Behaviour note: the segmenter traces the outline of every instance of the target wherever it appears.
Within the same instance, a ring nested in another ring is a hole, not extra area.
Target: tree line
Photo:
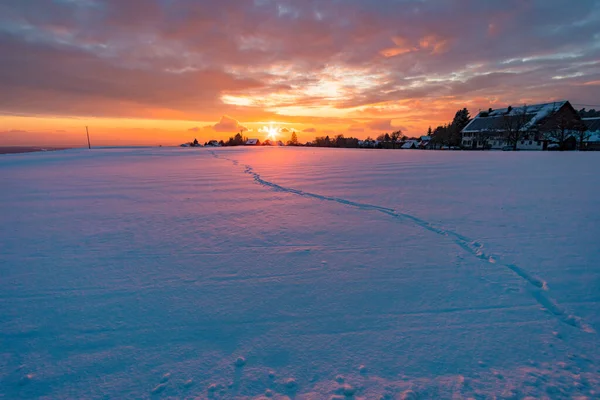
[[[318,136],[312,141],[303,144],[299,142],[296,132],[292,131],[290,139],[285,143],[289,146],[303,146],[345,148],[374,147],[385,148],[398,148],[408,140],[419,140],[415,138],[410,138],[403,134],[401,129],[390,133],[382,133],[374,139],[369,136],[363,141],[353,137],[345,137],[342,133],[334,136]],[[431,138],[429,147],[434,149],[446,147],[451,148],[457,148],[462,146],[462,131],[472,119],[466,107],[456,111],[453,119],[449,123],[438,126],[434,129],[428,128],[427,135]],[[577,139],[580,149],[590,136],[581,121],[574,121],[565,117],[558,117],[550,124],[544,125],[544,132],[540,132],[545,138],[552,139],[562,150],[567,139],[573,136],[573,132],[577,132]],[[524,129],[529,121],[527,105],[523,105],[515,113],[510,105],[503,117],[504,138],[510,147],[516,150],[519,142],[531,133]],[[225,141],[221,140],[217,143],[222,146],[236,146],[245,145],[248,139],[240,132]],[[583,108],[577,112],[581,118],[587,118],[600,117],[600,112],[593,109],[587,110]],[[494,110],[490,109],[481,113],[482,117]],[[191,146],[198,145],[198,141],[194,140]]]

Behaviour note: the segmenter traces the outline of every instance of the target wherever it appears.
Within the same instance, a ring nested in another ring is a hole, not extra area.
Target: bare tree
[[[565,150],[565,142],[571,137],[576,137],[575,132],[581,132],[585,129],[585,125],[580,121],[564,115],[559,115],[557,117],[544,127],[544,131],[546,138],[553,140],[558,144],[560,150]],[[585,133],[581,133],[582,137],[581,143],[585,140]]]
[[[526,134],[526,130],[525,128],[528,122],[527,113],[528,109],[527,105],[522,105],[524,106],[513,112],[512,107],[508,107],[508,111],[503,117],[503,123],[507,142],[512,146],[515,151],[517,150],[518,144]]]
[[[396,149],[396,145],[398,141],[401,137],[402,135],[402,131],[400,130],[399,130],[392,132],[392,134],[390,136],[392,143],[392,148]]]
[[[591,137],[591,133],[587,128],[584,123],[581,123],[578,127],[577,133],[578,133],[577,137],[578,141],[578,150],[583,150],[584,148],[584,143]]]

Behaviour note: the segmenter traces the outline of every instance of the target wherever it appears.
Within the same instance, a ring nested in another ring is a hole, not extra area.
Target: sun
[[[267,134],[267,138],[271,140],[276,140],[278,132],[278,129],[273,127],[270,127],[266,129]]]

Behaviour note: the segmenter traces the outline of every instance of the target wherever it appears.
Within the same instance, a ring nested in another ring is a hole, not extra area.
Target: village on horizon
[[[485,110],[471,118],[466,108],[457,111],[452,122],[434,129],[430,127],[426,135],[418,137],[406,137],[401,130],[382,134],[375,139],[368,137],[363,140],[338,134],[332,137],[326,136],[317,137],[311,142],[299,143],[296,132],[292,131],[291,137],[287,142],[271,137],[261,142],[258,138],[245,138],[242,131],[225,141],[210,140],[202,144],[196,139],[189,143],[184,143],[180,147],[266,146],[290,146],[352,148],[414,149],[433,150],[502,150],[506,151],[529,150],[569,150],[596,151],[600,150],[600,111],[582,109],[578,111],[567,100],[561,101]]]

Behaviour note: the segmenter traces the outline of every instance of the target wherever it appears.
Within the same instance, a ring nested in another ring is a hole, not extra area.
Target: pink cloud
[[[243,126],[236,120],[228,116],[222,116],[219,122],[212,126],[212,129],[217,132],[232,132],[230,133],[244,131],[249,130]]]

